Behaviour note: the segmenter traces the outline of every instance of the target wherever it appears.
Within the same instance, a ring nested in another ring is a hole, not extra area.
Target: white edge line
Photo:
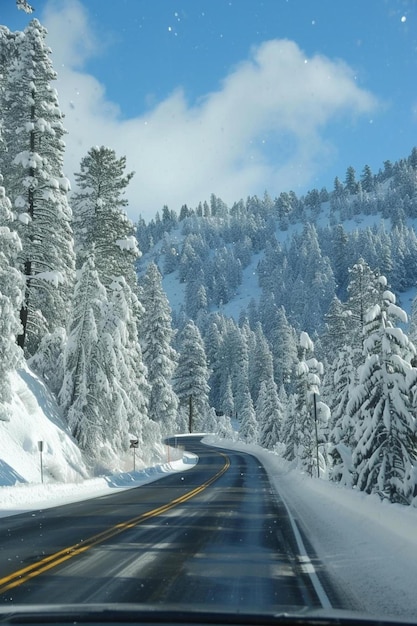
[[[329,599],[321,583],[313,565],[309,557],[298,527],[285,501],[279,493],[279,496],[286,509],[297,544],[300,555],[303,559],[302,565],[302,569],[304,573],[308,574],[312,583],[314,589],[322,606],[322,608],[327,609],[333,608]]]

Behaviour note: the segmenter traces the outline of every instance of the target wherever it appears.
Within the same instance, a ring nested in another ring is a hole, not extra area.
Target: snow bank
[[[43,509],[88,499],[147,484],[160,478],[169,473],[178,472],[189,469],[195,465],[198,459],[195,455],[184,453],[182,459],[158,465],[132,472],[107,476],[85,480],[77,483],[61,484],[54,483],[48,484],[21,484],[11,487],[0,487],[0,518],[28,511]]]
[[[139,486],[157,479],[168,473],[187,470],[196,463],[196,457],[179,451],[180,459],[175,459],[176,453],[161,445],[160,457],[171,456],[171,462],[157,463],[150,467],[140,467],[144,463],[137,457],[137,471],[94,478],[90,478],[80,451],[62,419],[55,399],[43,383],[27,366],[11,374],[12,400],[10,407],[12,416],[9,422],[0,421],[0,517],[16,514],[21,512],[50,507],[103,495],[110,490],[125,489]],[[38,442],[43,442],[42,459]]]
[[[59,409],[53,396],[38,377],[26,367],[11,374],[12,397],[11,408],[12,417],[9,422],[0,422],[0,485],[12,486],[18,483],[41,482],[40,465],[40,454],[38,442],[43,441],[42,457],[45,482],[78,482],[89,475],[81,455],[81,453],[60,416]],[[2,497],[0,492],[0,509],[2,502]]]

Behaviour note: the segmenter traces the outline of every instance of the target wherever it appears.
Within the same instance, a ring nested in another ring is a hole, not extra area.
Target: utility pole
[[[192,427],[193,409],[193,404],[192,397],[190,394],[189,399],[189,433],[192,433]]]

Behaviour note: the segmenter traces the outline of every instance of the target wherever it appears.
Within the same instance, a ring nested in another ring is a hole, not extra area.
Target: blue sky
[[[332,187],[335,175],[343,179],[348,166],[353,165],[359,176],[366,163],[376,172],[386,159],[394,160],[407,156],[417,141],[417,4],[416,0],[126,0],[33,0],[35,15],[48,29],[61,107],[66,116],[67,138],[66,170],[69,178],[91,145],[108,145],[127,157],[129,169],[136,172],[129,189],[129,216],[151,218],[165,204],[178,211],[183,203],[194,206],[214,193],[229,203],[252,194],[262,195],[266,188],[272,197],[291,189],[300,194],[313,187]],[[13,0],[2,0],[0,21],[12,30],[23,29],[30,17],[15,9]]]

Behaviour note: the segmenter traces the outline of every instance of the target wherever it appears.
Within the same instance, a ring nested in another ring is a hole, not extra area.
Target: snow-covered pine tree
[[[298,400],[297,393],[293,393],[288,396],[281,431],[281,440],[284,446],[284,450],[283,455],[286,460],[293,462],[298,463],[299,451],[301,437],[300,430],[300,422],[298,413],[297,402]]]
[[[220,405],[220,409],[227,417],[232,418],[235,414],[235,407],[232,390],[232,386],[230,376],[227,376],[223,385],[224,389],[222,396],[222,400]]]
[[[104,439],[102,419],[103,413],[103,400],[100,387],[105,386],[104,374],[101,368],[101,363],[95,360],[97,343],[103,320],[103,311],[107,304],[106,292],[98,277],[94,262],[94,256],[90,255],[81,269],[75,288],[71,317],[68,329],[68,339],[64,359],[64,381],[58,398],[72,433],[81,447],[91,459],[97,458]]]
[[[16,4],[18,9],[30,14],[31,13],[35,10],[34,9],[27,1],[28,0],[16,0]]]
[[[305,364],[307,368],[307,404],[308,412],[306,415],[306,421],[302,424],[303,436],[301,457],[303,461],[304,466],[312,476],[316,475],[319,476],[326,471],[327,463],[327,451],[326,447],[327,439],[327,426],[330,415],[329,407],[324,402],[320,400],[320,392],[321,378],[323,374],[323,364],[316,359],[313,354],[314,347],[309,337],[305,337],[306,334],[301,333],[300,340],[300,346],[304,346],[306,350],[305,358],[310,350],[312,355],[306,358]]]
[[[417,344],[417,296],[415,296],[412,302],[411,312],[410,316],[409,325],[409,334],[411,341],[415,344]]]
[[[64,357],[67,338],[66,331],[63,327],[59,327],[53,331],[43,336],[35,354],[27,360],[29,367],[39,376],[40,376],[47,385],[50,391],[56,395],[58,395],[62,387],[64,376]]]
[[[142,357],[136,334],[136,319],[130,319],[135,305],[126,301],[125,296],[133,293],[119,281],[109,286],[108,293],[100,281],[94,265],[94,255],[90,255],[81,269],[75,291],[71,322],[69,327],[64,366],[65,376],[59,399],[72,432],[91,461],[103,463],[114,463],[115,456],[127,452],[130,436],[139,440],[144,449],[159,440],[159,429],[147,417],[147,395],[148,391]]]
[[[411,370],[410,362],[416,351],[414,346],[402,330],[394,325],[396,321],[406,322],[407,317],[404,311],[395,304],[395,295],[386,288],[386,279],[382,275],[378,280],[380,289],[379,302],[369,308],[364,317],[364,351],[366,359],[360,370],[359,384],[350,399],[347,408],[350,415],[356,422],[355,440],[356,444],[353,454],[353,464],[356,475],[356,484],[358,488],[369,493],[378,493],[380,497],[404,504],[410,503],[414,495],[415,483],[413,476],[413,470],[416,459],[414,410],[410,399],[408,378]]]
[[[288,267],[292,274],[290,286],[286,293],[286,302],[287,310],[291,310],[301,326],[309,331],[318,330],[323,322],[323,316],[328,310],[335,293],[336,285],[329,258],[323,254],[319,244],[316,227],[310,223],[305,225],[302,234],[293,236],[288,253]],[[289,277],[287,272],[287,282]]]
[[[226,330],[221,348],[221,360],[220,365],[223,372],[221,390],[222,402],[221,406],[225,411],[232,410],[239,424],[240,436],[244,433],[245,440],[249,441],[248,437],[252,437],[254,443],[258,439],[258,426],[256,422],[256,414],[254,410],[254,404],[250,393],[249,382],[249,344],[254,350],[255,342],[255,335],[250,329],[246,321],[241,330],[230,317],[226,322]]]
[[[0,352],[1,356],[0,363],[0,420],[6,421],[10,419],[10,412],[8,406],[11,399],[11,393],[9,375],[16,367],[22,357],[22,350],[17,346],[16,338],[21,331],[19,316],[19,311],[23,302],[24,284],[23,276],[15,267],[16,256],[21,247],[20,240],[17,233],[10,231],[7,225],[12,219],[11,204],[2,185],[2,179],[0,175]]]
[[[368,308],[374,304],[376,296],[378,293],[377,273],[371,269],[369,265],[361,258],[349,269],[348,298],[346,304],[347,311],[350,311],[350,317],[346,319],[346,327],[349,339],[348,343],[354,348],[353,356],[355,368],[358,366],[361,360],[363,331],[365,321],[365,314]]]
[[[257,403],[257,401],[262,382],[270,380],[274,377],[272,356],[270,348],[261,327],[260,323],[258,323],[254,333],[247,326],[247,332],[253,334],[254,342],[254,348],[249,350],[249,364],[248,371],[250,392],[254,403]]]
[[[329,452],[332,462],[329,472],[330,479],[347,486],[352,486],[353,475],[352,458],[352,453],[355,442],[354,436],[355,432],[355,424],[348,412],[347,405],[357,383],[357,372],[352,363],[352,348],[348,346],[343,346],[334,362],[333,385],[333,400],[331,404],[331,418],[329,438]]]
[[[258,441],[258,435],[259,431],[257,419],[251,396],[247,387],[242,389],[240,401],[241,406],[240,415],[240,420],[239,437],[247,443],[256,444]]]
[[[280,400],[275,383],[272,377],[262,382],[256,406],[256,414],[259,425],[259,441],[260,445],[270,450],[274,450],[276,445],[281,441],[281,429],[283,418],[283,407]]]
[[[349,239],[348,235],[344,229],[342,224],[338,223],[331,228],[331,237],[332,247],[331,251],[332,265],[338,292],[341,297],[345,298],[348,279],[348,267],[349,249],[348,247]]]
[[[22,333],[19,337],[19,344],[29,355],[35,352],[43,335],[66,325],[73,290],[74,268],[73,236],[70,225],[71,213],[68,203],[69,182],[63,175],[64,141],[63,115],[60,110],[56,91],[51,86],[56,77],[50,58],[51,51],[46,45],[46,29],[34,18],[27,27],[17,49],[17,56],[12,58],[6,77],[3,108],[4,126],[4,138],[7,150],[3,155],[4,174],[7,178],[7,189],[14,208],[20,218],[12,225],[19,233],[22,243],[22,251],[18,258],[20,268],[26,276],[26,296],[21,311]]]
[[[181,332],[179,338],[179,354],[177,368],[174,375],[174,389],[179,399],[181,412],[188,426],[191,426],[191,431],[204,430],[209,409],[209,391],[208,382],[210,373],[208,368],[204,346],[200,333],[196,325],[190,319]],[[188,423],[191,418],[191,424]]]
[[[276,308],[275,322],[271,334],[271,340],[275,381],[278,387],[289,384],[291,379],[291,374],[297,359],[297,340],[295,331],[289,323],[283,306]]]
[[[109,286],[108,297],[113,308],[114,326],[113,336],[116,332],[119,337],[117,354],[120,386],[123,390],[123,399],[129,431],[132,438],[137,439],[143,444],[143,453],[147,448],[152,449],[155,444],[159,443],[161,434],[159,426],[149,415],[149,399],[151,395],[151,386],[148,381],[148,371],[144,362],[138,335],[138,317],[142,321],[145,314],[142,305],[134,293],[126,283],[123,277],[120,277]]]
[[[229,415],[225,413],[216,417],[216,432],[217,436],[227,439],[234,439],[235,434],[233,430],[232,423]]]
[[[208,302],[207,301],[207,293],[204,284],[204,274],[202,270],[200,270],[197,275],[187,281],[185,289],[184,303],[186,315],[193,319],[197,320],[199,316],[207,311]]]
[[[114,303],[111,299],[103,310],[104,313],[92,357],[94,363],[98,364],[97,373],[92,387],[100,399],[101,409],[100,414],[102,431],[101,436],[100,460],[106,463],[113,462],[115,457],[127,452],[129,445],[129,426],[128,417],[131,404],[126,389],[129,374],[124,353],[124,324],[122,318],[115,311]]]
[[[72,198],[75,244],[77,256],[77,267],[81,267],[94,248],[95,262],[100,280],[106,288],[119,276],[123,276],[130,288],[135,290],[137,281],[134,264],[139,255],[133,224],[124,211],[128,201],[123,197],[127,186],[134,173],[125,174],[126,157],[117,158],[114,150],[103,146],[91,148],[81,162],[80,172],[75,174],[78,190]]]
[[[226,380],[222,355],[222,345],[223,339],[221,331],[213,316],[210,322],[204,338],[207,361],[210,371],[210,376],[209,383],[210,393],[209,397],[211,406],[220,411],[222,409],[224,381]],[[228,379],[230,383],[230,375]]]
[[[299,359],[296,371],[296,397],[295,411],[287,417],[284,432],[284,436],[291,438],[284,440],[286,447],[285,457],[290,460],[294,456],[299,466],[312,475],[318,475],[325,467],[325,455],[323,446],[325,442],[323,425],[327,423],[329,410],[326,404],[319,401],[320,375],[323,371],[322,364],[313,356],[314,350],[314,345],[307,332],[301,332],[299,342]],[[291,424],[291,417],[295,424]]]
[[[1,79],[0,84],[0,121],[6,113],[5,109],[6,79],[13,61],[17,56],[21,41],[24,37],[24,33],[20,31],[12,32],[4,25],[0,25],[0,75]],[[4,172],[4,161],[6,156],[0,149],[0,170]]]
[[[109,388],[113,396],[102,419],[107,420],[108,442],[114,440],[115,446],[123,450],[127,442],[127,429],[133,437],[153,445],[160,435],[158,427],[148,416],[148,404],[150,389],[146,379],[147,373],[138,339],[138,326],[145,313],[137,297],[138,291],[135,263],[139,253],[133,225],[125,213],[127,201],[124,197],[125,190],[133,174],[125,174],[126,161],[125,157],[118,159],[113,150],[103,147],[93,147],[81,163],[81,171],[76,176],[78,190],[73,199],[75,241],[77,254],[77,266],[94,254],[97,277],[105,288],[108,304],[105,335],[99,337],[97,351],[108,349],[109,354],[113,353],[119,374],[113,372],[112,359],[106,360],[105,351],[102,355],[104,369],[108,368]],[[115,435],[119,430],[120,436]]]
[[[248,373],[249,363],[248,348],[246,338],[242,331],[232,320],[228,320],[227,331],[223,345],[223,350],[225,374],[230,374],[235,409],[238,421],[241,422],[241,415],[243,410],[246,406],[246,390],[250,394]]]
[[[143,291],[142,302],[145,310],[141,322],[141,340],[143,359],[148,371],[148,381],[151,388],[148,413],[150,418],[160,424],[162,435],[171,435],[175,433],[178,414],[178,399],[172,388],[172,380],[176,365],[177,355],[172,346],[174,333],[171,324],[171,312],[168,299],[162,287],[162,278],[157,266],[152,262],[148,266],[142,282]]]
[[[308,394],[309,390],[308,379],[308,367],[306,363],[306,353],[312,354],[314,347],[313,343],[307,333],[303,332],[300,336],[298,351],[298,362],[294,370],[295,380],[295,394],[293,394],[294,410],[288,411],[283,430],[283,442],[286,447],[284,454],[285,458],[290,461],[294,460],[299,464],[304,444],[304,433],[308,428],[310,418],[308,410],[309,401]]]
[[[321,344],[324,354],[330,363],[334,362],[343,346],[348,343],[347,330],[346,326],[349,322],[350,314],[345,308],[336,296],[332,300],[329,310],[325,316],[325,326],[323,334],[321,338]]]

